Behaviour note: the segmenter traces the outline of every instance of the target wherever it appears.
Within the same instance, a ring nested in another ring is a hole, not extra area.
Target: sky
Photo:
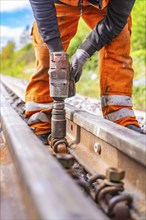
[[[19,49],[20,45],[20,37],[25,29],[25,28],[29,26],[29,33],[34,20],[34,19],[31,7],[29,1],[30,0],[0,0],[0,9],[1,13],[0,24],[0,32],[1,48],[5,46],[7,43],[7,42],[11,40],[15,42],[16,45]]]

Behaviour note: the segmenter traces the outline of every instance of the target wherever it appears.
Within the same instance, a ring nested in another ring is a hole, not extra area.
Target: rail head
[[[26,81],[24,84],[24,80],[22,80],[12,77],[0,74],[0,81],[15,93],[20,99],[24,100],[24,92],[26,88],[26,83],[27,85]]]
[[[88,131],[101,139],[106,142],[110,144],[114,147],[118,149],[125,154],[140,163],[146,166],[146,136],[138,133],[126,128],[119,125],[111,122],[105,119],[103,119],[101,115],[97,115],[97,116],[82,110],[80,110],[69,104],[66,104],[66,116],[67,118]],[[23,99],[24,93],[26,86],[19,79],[19,83],[18,84],[18,79],[16,79],[12,77],[1,75],[1,81],[7,86],[13,90],[14,90],[17,95],[22,99]]]
[[[48,153],[44,146],[32,132],[26,124],[18,115],[12,108],[1,95],[2,104],[1,109],[1,121],[3,130],[8,144],[19,173],[21,177],[21,181],[23,184],[26,190],[34,212],[38,219],[95,219],[95,220],[99,218],[107,220],[109,218],[104,215],[101,210],[97,211],[97,207],[90,199],[85,197],[79,189],[55,159],[50,155]]]
[[[83,128],[104,141],[110,144],[131,158],[132,158],[138,162],[146,166],[146,147],[145,149],[146,143],[146,136],[119,125],[111,122],[105,119],[103,119],[101,115],[96,116],[92,114],[82,110],[80,110],[68,104],[66,104],[66,117],[70,120],[77,124],[79,126]]]

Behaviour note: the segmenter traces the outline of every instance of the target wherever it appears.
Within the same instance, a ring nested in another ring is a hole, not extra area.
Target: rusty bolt
[[[63,144],[58,144],[57,148],[57,152],[62,153],[67,153],[67,148],[65,143],[61,143]]]
[[[52,139],[51,142],[51,146],[53,149],[55,153],[67,153],[67,148],[68,144],[66,140],[64,139],[61,140],[57,139]]]
[[[63,153],[60,153],[56,154],[56,157],[60,163],[61,163],[64,168],[69,169],[72,167],[75,161],[73,156],[69,154]]]
[[[94,149],[95,153],[96,153],[100,154],[101,152],[101,145],[99,143],[95,143],[94,145]]]
[[[121,169],[115,168],[108,168],[106,171],[106,178],[113,182],[120,182],[123,178],[124,180],[125,175],[125,171]]]

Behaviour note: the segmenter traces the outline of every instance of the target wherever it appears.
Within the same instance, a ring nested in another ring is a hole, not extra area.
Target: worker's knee
[[[47,47],[45,46],[39,47],[41,46],[36,46],[35,49],[36,62],[37,70],[38,68],[41,69],[39,68],[44,69],[49,68],[49,55]]]
[[[31,33],[33,40],[34,50],[35,48],[36,64],[37,68],[39,68],[40,70],[40,68],[44,69],[49,68],[49,51],[47,47],[46,43],[44,43],[42,38],[38,30],[38,28],[36,22],[34,22]]]

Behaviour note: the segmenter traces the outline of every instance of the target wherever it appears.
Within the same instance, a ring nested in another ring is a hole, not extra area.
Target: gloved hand
[[[83,67],[85,63],[85,62],[90,56],[85,50],[81,49],[77,49],[76,53],[72,56],[72,66],[73,72],[71,73],[73,73],[75,78],[75,82],[78,82],[81,76]]]

